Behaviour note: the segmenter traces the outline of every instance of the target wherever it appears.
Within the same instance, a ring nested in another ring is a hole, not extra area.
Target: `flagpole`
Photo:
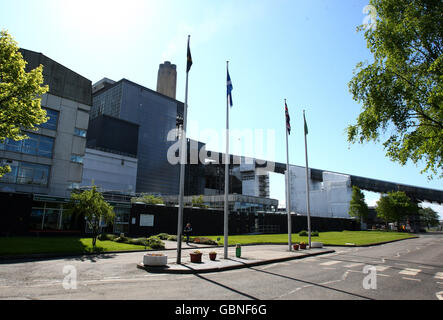
[[[286,204],[288,223],[288,241],[289,251],[292,251],[292,234],[291,227],[292,229],[291,220],[290,199],[290,186],[289,165],[289,154],[288,131],[288,127],[286,115],[286,109],[287,107],[286,102],[286,98],[285,101],[285,120],[286,142],[287,160],[286,181]]]
[[[178,222],[177,231],[177,258],[176,263],[181,264],[182,237],[183,223],[184,197],[184,191],[185,169],[185,165],[187,158],[187,141],[186,137],[187,117],[188,95],[188,79],[189,71],[187,68],[186,76],[185,99],[184,110],[183,123],[181,133],[180,161],[180,177],[179,200]],[[190,34],[188,37],[188,48],[189,50],[190,38]]]
[[[305,128],[304,133],[305,131],[305,149],[306,169],[306,187],[307,207],[307,212],[308,230],[308,234],[309,248],[311,248],[311,231],[310,210],[310,206],[309,185],[309,177],[308,172],[309,174],[308,163],[307,140],[307,128],[305,116],[305,110],[303,110],[304,124]]]
[[[225,165],[225,184],[224,207],[224,258],[228,260],[228,243],[229,211],[228,197],[229,193],[229,161],[230,163],[229,149],[229,98],[227,94],[226,103],[226,142]],[[229,61],[227,61],[227,70],[228,72]]]

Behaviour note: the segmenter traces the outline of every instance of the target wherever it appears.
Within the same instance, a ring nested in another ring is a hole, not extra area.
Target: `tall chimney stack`
[[[157,93],[158,92],[174,99],[176,99],[176,92],[177,76],[176,65],[172,64],[168,61],[167,61],[160,65],[158,73],[157,89]]]

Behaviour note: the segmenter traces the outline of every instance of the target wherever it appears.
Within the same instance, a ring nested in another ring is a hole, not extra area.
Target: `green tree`
[[[420,208],[418,212],[419,213],[420,221],[424,223],[428,228],[436,226],[440,225],[439,224],[439,216],[436,211],[435,211],[431,208],[427,207],[429,208]]]
[[[377,216],[382,219],[387,223],[392,222],[396,222],[399,229],[400,225],[400,222],[408,217],[417,214],[418,210],[418,205],[411,200],[405,193],[401,191],[395,192],[390,192],[386,195],[382,196],[377,203]]]
[[[71,194],[71,198],[68,207],[67,213],[75,215],[77,217],[84,217],[89,227],[92,231],[92,245],[95,250],[97,237],[99,234],[100,226],[100,222],[103,221],[107,223],[112,223],[115,216],[112,206],[107,203],[100,192],[98,192],[96,186],[92,186],[91,190],[87,190],[80,192],[75,192]]]
[[[367,41],[367,45],[374,57],[373,63],[359,63],[349,84],[349,88],[355,100],[364,105],[355,125],[347,127],[348,142],[353,143],[385,140],[383,144],[387,156],[392,160],[404,165],[410,160],[415,164],[424,163],[424,167],[421,173],[428,173],[428,178],[443,177],[443,16],[443,2],[439,0],[371,0],[370,2],[377,15],[374,27],[361,26],[356,30],[365,31],[364,35]]]
[[[39,125],[47,121],[45,110],[41,109],[41,96],[48,91],[48,86],[42,86],[43,82],[43,77],[42,73],[43,67],[41,66],[29,72],[25,72],[26,61],[24,60],[17,44],[6,30],[0,31],[0,144],[7,138],[17,141],[28,138],[24,130],[36,130],[35,126]],[[0,178],[6,173],[10,172],[10,166],[0,166]]]
[[[162,198],[161,197],[157,197],[153,195],[143,195],[140,197],[135,197],[131,199],[132,204],[133,203],[138,202],[143,202],[147,204],[164,204],[164,202]]]
[[[192,198],[192,207],[194,207],[207,208],[208,206],[204,204],[203,196],[201,194],[200,196],[196,196]]]
[[[369,210],[367,205],[365,201],[365,197],[363,193],[358,187],[354,186],[353,185],[352,192],[352,197],[350,203],[349,214],[350,216],[358,218],[362,223],[364,221],[363,220],[367,218]]]

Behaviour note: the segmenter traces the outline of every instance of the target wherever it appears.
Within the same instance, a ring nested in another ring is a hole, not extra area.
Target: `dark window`
[[[3,150],[39,156],[50,158],[52,157],[52,153],[54,141],[54,138],[33,134],[27,132],[28,139],[17,141],[10,139],[5,139],[4,143],[0,145],[0,150]]]
[[[22,162],[15,165],[10,165],[11,169],[10,173],[4,175],[0,180],[0,181],[5,183],[28,184],[46,186],[48,185],[49,172],[50,166]]]
[[[57,130],[57,125],[59,112],[49,109],[45,109],[47,113],[47,117],[49,117],[48,121],[45,123],[40,125],[39,127],[48,129],[53,130]]]

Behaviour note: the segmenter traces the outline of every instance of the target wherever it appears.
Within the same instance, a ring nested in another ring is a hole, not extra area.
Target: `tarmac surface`
[[[224,247],[190,244],[182,243],[181,259],[180,264],[177,264],[177,242],[165,241],[165,251],[159,252],[149,252],[146,254],[159,253],[166,255],[168,262],[166,266],[145,266],[141,260],[136,267],[154,273],[169,273],[188,274],[217,272],[268,264],[310,257],[325,254],[333,253],[336,251],[329,248],[313,248],[304,250],[290,251],[288,245],[246,245],[241,247],[241,255],[237,258],[235,246],[228,246],[228,258],[224,259]],[[197,250],[202,253],[201,263],[192,263],[189,254]],[[218,254],[214,261],[210,261],[209,254],[212,250]]]

